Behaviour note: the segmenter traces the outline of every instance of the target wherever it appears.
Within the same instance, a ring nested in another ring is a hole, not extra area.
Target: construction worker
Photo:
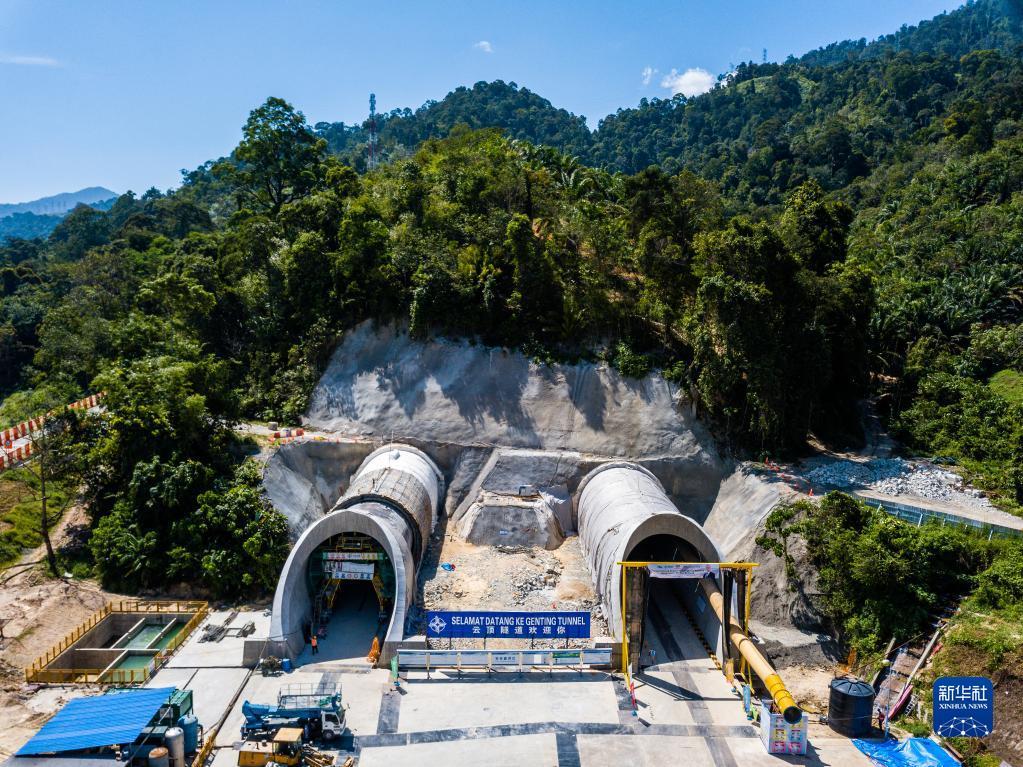
[[[311,638],[311,651],[312,655],[318,655],[318,640],[316,634],[314,633]]]

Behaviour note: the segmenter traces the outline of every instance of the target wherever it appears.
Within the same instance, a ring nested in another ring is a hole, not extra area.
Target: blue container
[[[285,657],[282,661],[282,668],[284,672],[289,673],[293,670],[292,663],[291,659]]]
[[[199,723],[197,718],[193,713],[180,717],[177,724],[184,731],[184,749],[186,754],[190,754],[197,753],[199,748]]]

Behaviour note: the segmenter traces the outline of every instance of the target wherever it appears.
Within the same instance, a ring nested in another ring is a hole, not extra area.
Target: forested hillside
[[[376,121],[378,140],[384,159],[394,160],[409,156],[419,144],[429,138],[445,137],[456,126],[465,126],[473,129],[500,128],[508,137],[551,146],[573,155],[588,157],[592,139],[584,118],[555,107],[547,100],[516,84],[495,81],[476,83],[472,88],[458,87],[440,101],[428,102],[414,111],[408,108],[378,115]],[[316,133],[328,141],[328,150],[353,167],[364,171],[367,154],[368,124],[322,123],[315,124]]]
[[[44,402],[70,401],[86,391],[106,390],[107,416],[83,420],[75,461],[92,500],[93,552],[100,574],[122,573],[129,588],[186,575],[167,571],[169,549],[216,589],[217,562],[244,550],[272,571],[274,522],[248,477],[233,474],[241,452],[228,426],[242,418],[295,420],[339,335],[364,318],[405,320],[414,334],[450,333],[522,348],[539,360],[598,356],[634,376],[656,366],[688,390],[725,448],[744,456],[799,452],[810,435],[837,444],[855,444],[860,436],[856,402],[873,394],[908,449],[956,458],[1000,506],[1017,511],[1023,498],[1023,324],[1023,77],[1017,4],[987,0],[871,45],[849,43],[782,64],[743,65],[721,86],[700,98],[651,101],[607,117],[597,131],[524,88],[498,82],[458,90],[441,101],[381,118],[382,166],[365,171],[365,126],[309,123],[285,101],[274,97],[253,111],[233,152],[186,175],[178,191],[123,195],[108,212],[78,207],[45,240],[11,240],[0,249],[0,388],[8,396],[0,415],[13,422]]]
[[[63,216],[79,205],[85,205],[100,210],[107,210],[117,198],[117,194],[102,187],[91,187],[71,193],[63,193],[30,201],[11,204],[0,204],[0,244],[10,238],[45,238],[52,232]]]

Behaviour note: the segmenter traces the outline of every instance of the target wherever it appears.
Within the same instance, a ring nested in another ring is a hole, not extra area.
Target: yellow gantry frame
[[[653,565],[715,565],[721,569],[742,570],[747,572],[747,576],[743,630],[747,635],[750,610],[753,575],[752,571],[760,563],[744,562],[671,562],[649,561],[620,561],[615,563],[621,567],[621,603],[622,637],[621,647],[622,663],[622,671],[625,676],[627,687],[631,692],[631,674],[629,670],[629,641],[626,617],[626,611],[627,575],[630,568],[643,568]],[[742,658],[742,669],[744,676],[748,679],[748,671],[746,659]]]

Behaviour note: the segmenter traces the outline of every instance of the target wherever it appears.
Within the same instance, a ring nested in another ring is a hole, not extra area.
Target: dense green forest
[[[296,421],[339,335],[362,319],[400,319],[416,334],[449,333],[521,348],[539,360],[601,357],[631,376],[657,368],[688,389],[725,448],[743,455],[798,453],[810,435],[834,444],[855,444],[860,437],[857,402],[875,395],[889,424],[913,451],[954,457],[1003,508],[1018,511],[1023,500],[1023,286],[1023,40],[1017,2],[983,0],[878,41],[842,43],[781,64],[744,64],[703,97],[648,101],[608,117],[591,133],[583,121],[516,84],[481,83],[421,107],[378,117],[383,164],[366,170],[366,125],[311,124],[285,100],[272,97],[251,113],[235,150],[184,175],[180,189],[123,195],[107,212],[79,206],[45,239],[9,239],[0,249],[0,292],[0,417],[13,423],[36,404],[105,389],[107,413],[82,421],[77,464],[91,504],[93,554],[99,573],[129,589],[197,576],[219,591],[217,559],[247,551],[270,572],[283,552],[271,542],[282,521],[258,498],[230,425],[244,417]]]
[[[28,212],[0,217],[0,242],[13,238],[32,239],[47,237],[60,221],[60,217],[55,215],[39,215]]]

